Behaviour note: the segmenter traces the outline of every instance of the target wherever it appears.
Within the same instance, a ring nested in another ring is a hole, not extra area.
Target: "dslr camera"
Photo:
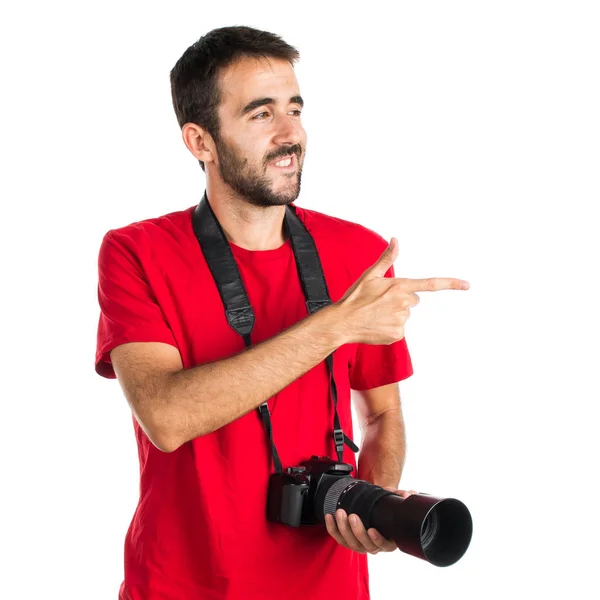
[[[341,508],[348,514],[358,514],[366,529],[374,527],[386,538],[394,541],[401,551],[427,561],[435,566],[449,566],[458,561],[468,549],[472,534],[472,518],[467,508],[461,501],[451,498],[442,498],[420,493],[404,498],[377,485],[351,477],[354,466],[325,457],[312,455],[311,459],[270,476],[267,501],[267,519],[294,527],[314,525],[325,525],[325,514],[335,515],[335,511]]]

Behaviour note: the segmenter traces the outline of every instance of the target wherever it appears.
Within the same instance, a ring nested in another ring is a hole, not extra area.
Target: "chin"
[[[282,203],[286,203],[287,204],[296,200],[299,194],[299,190],[295,190],[294,193],[290,194],[283,195],[278,198],[280,198]]]
[[[279,197],[281,198],[277,198],[276,202],[272,204],[275,205],[280,206],[284,205],[287,205],[295,201],[297,197],[289,197],[283,198]]]
[[[294,190],[285,190],[285,191],[273,189],[271,191],[271,198],[275,200],[279,204],[283,204],[287,203],[292,202],[299,196],[299,191],[296,187]]]

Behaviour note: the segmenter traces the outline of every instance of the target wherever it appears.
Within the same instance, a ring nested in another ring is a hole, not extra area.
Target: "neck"
[[[211,207],[228,241],[248,250],[270,250],[278,248],[284,244],[287,238],[284,232],[283,224],[286,206],[277,206],[261,207],[250,204],[243,198],[233,192],[227,185],[211,185],[207,177],[206,193]]]

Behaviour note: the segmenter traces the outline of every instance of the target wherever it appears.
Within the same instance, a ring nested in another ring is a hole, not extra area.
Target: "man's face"
[[[300,191],[301,173],[305,154],[306,134],[302,126],[300,114],[303,105],[293,66],[285,60],[243,58],[226,69],[221,76],[220,85],[222,100],[218,110],[220,122],[220,134],[215,141],[217,149],[217,167],[222,180],[250,203],[259,206],[287,205],[297,199]],[[291,156],[292,163],[284,168],[274,163]]]

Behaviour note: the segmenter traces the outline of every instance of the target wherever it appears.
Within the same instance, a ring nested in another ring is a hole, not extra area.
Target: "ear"
[[[182,129],[182,137],[186,146],[195,157],[205,163],[214,162],[217,155],[213,138],[206,130],[193,123],[185,123]]]

